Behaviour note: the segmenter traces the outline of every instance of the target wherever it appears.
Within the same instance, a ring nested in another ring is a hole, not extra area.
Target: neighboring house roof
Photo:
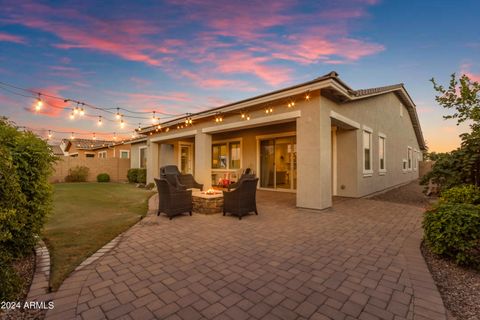
[[[61,145],[49,145],[49,146],[52,151],[54,155],[62,155],[63,157],[64,153],[61,147],[59,146]]]
[[[201,112],[195,113],[188,115],[194,120],[211,116],[219,112],[227,112],[244,108],[251,103],[265,103],[281,98],[281,94],[288,94],[295,95],[303,92],[321,89],[323,94],[342,103],[346,103],[392,92],[396,94],[403,104],[407,107],[411,120],[419,145],[422,150],[427,150],[416,111],[416,106],[405,88],[403,84],[398,84],[373,88],[354,90],[341,80],[337,72],[333,71],[317,78],[313,80],[257,96],[206,110]],[[183,116],[164,122],[160,125],[167,126],[183,123],[186,116]],[[157,125],[152,125],[136,131],[142,134],[147,134],[156,130]]]
[[[76,149],[83,150],[93,150],[98,148],[107,146],[115,143],[115,141],[103,140],[83,139],[77,138],[75,139],[63,139],[63,141],[66,146],[65,150],[68,151],[71,145],[75,145]]]

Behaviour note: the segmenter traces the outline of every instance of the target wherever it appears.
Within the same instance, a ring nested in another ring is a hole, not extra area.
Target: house
[[[50,148],[53,154],[53,155],[58,156],[64,156],[64,153],[60,145],[56,144],[54,145],[49,145]]]
[[[168,164],[177,164],[182,172],[194,173],[196,180],[208,187],[223,178],[235,180],[242,169],[249,167],[254,170],[259,178],[259,189],[296,193],[297,207],[323,209],[332,206],[332,196],[362,197],[403,184],[418,178],[418,163],[426,149],[414,102],[402,84],[359,90],[354,90],[341,80],[335,71],[314,80],[201,112],[180,117],[157,126],[150,126],[137,131],[146,137],[146,141],[131,145],[132,158],[145,158],[148,182],[159,176],[159,167]]]
[[[104,140],[82,139],[63,139],[60,146],[66,156],[73,157],[100,158],[130,158],[130,144],[124,141],[120,142]]]

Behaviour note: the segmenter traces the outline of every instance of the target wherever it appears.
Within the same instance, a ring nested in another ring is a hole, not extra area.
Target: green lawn
[[[154,192],[137,188],[133,185],[116,183],[62,183],[54,185],[54,210],[45,227],[43,234],[43,238],[49,249],[51,257],[51,276],[50,283],[53,290],[57,290],[65,278],[83,261],[99,249],[138,221],[147,211],[148,199]]]

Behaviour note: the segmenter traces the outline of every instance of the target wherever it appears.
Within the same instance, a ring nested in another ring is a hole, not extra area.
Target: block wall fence
[[[54,166],[54,172],[50,178],[50,183],[64,182],[66,177],[69,173],[69,169],[78,166],[84,166],[89,168],[89,173],[87,181],[92,182],[96,181],[97,174],[104,173],[108,173],[112,182],[123,182],[127,181],[127,173],[130,168],[130,159],[110,158],[103,159],[101,158],[91,158],[61,157]]]

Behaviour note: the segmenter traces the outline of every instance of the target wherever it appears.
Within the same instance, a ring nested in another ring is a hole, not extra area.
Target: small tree
[[[444,119],[457,119],[457,125],[466,122],[472,131],[460,135],[462,142],[460,148],[444,155],[436,154],[436,162],[429,174],[424,177],[423,182],[428,182],[429,178],[443,189],[464,183],[469,183],[480,187],[480,84],[470,79],[467,75],[462,75],[458,80],[455,74],[452,73],[448,88],[438,84],[432,77],[431,81],[435,90],[438,94],[435,99],[439,105],[447,109],[453,110],[454,113],[444,116]]]

